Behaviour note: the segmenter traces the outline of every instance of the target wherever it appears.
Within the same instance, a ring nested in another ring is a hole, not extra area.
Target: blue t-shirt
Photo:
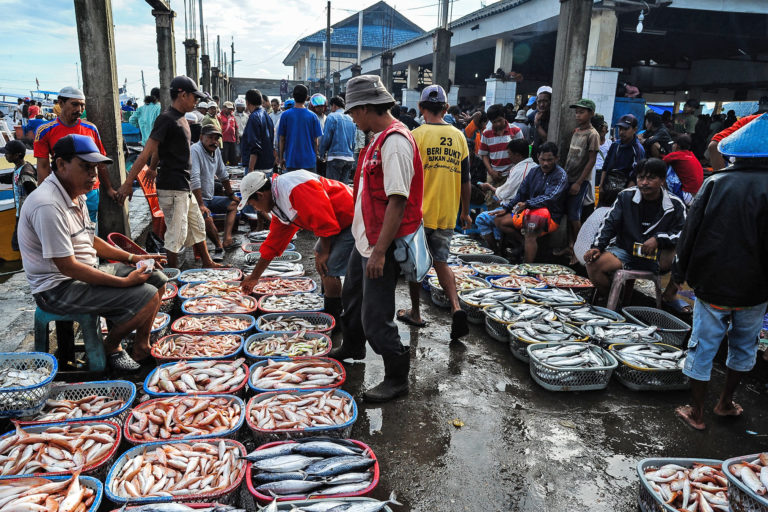
[[[317,115],[305,108],[292,108],[282,113],[278,127],[278,137],[285,137],[284,156],[287,168],[295,168],[314,169],[316,165],[316,156],[314,148],[314,140],[322,135],[322,129]]]

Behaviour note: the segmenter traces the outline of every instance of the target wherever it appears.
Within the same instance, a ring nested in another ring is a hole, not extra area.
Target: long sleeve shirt
[[[355,142],[356,126],[352,120],[351,117],[341,112],[334,112],[327,116],[324,127],[324,131],[319,143],[319,151],[321,155],[328,154],[328,160],[339,159],[345,159],[352,160]]]
[[[245,130],[241,139],[241,145],[242,165],[248,167],[251,155],[256,155],[257,159],[254,169],[258,170],[271,169],[274,165],[275,161],[273,149],[274,131],[274,127],[271,120],[263,108],[259,107],[250,114]]]
[[[159,102],[142,105],[129,117],[129,123],[140,130],[142,139],[142,144],[145,146],[148,139],[155,121],[161,112],[161,106]]]
[[[525,202],[528,209],[547,208],[554,222],[559,223],[564,211],[565,194],[568,184],[567,174],[560,166],[556,166],[552,171],[546,174],[542,171],[541,166],[537,166],[528,172],[514,197],[510,200],[502,203],[502,207],[510,212],[518,202]]]
[[[229,177],[221,155],[221,150],[217,147],[213,154],[209,153],[203,146],[201,142],[197,142],[190,147],[190,190],[195,190],[200,189],[203,200],[211,200],[214,196],[214,181],[216,177],[224,181],[228,181]]]

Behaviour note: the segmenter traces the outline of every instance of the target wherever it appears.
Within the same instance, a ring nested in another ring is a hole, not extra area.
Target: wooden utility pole
[[[171,105],[170,92],[170,84],[172,80],[176,75],[175,45],[174,32],[174,22],[175,12],[171,10],[167,0],[145,0],[153,8],[152,13],[156,20],[156,36],[158,51],[158,63],[160,83],[160,99],[163,109],[167,108]]]
[[[111,0],[74,0],[76,22],[82,68],[83,84],[89,121],[97,127],[104,147],[113,164],[108,166],[110,181],[116,189],[126,178],[118,91],[119,87],[117,78]],[[99,235],[104,238],[111,232],[118,232],[130,236],[127,202],[123,207],[103,193],[99,203]]]
[[[201,62],[201,81],[200,86],[204,92],[212,93],[211,92],[210,58],[208,54],[208,49],[206,43],[206,33],[203,16],[203,0],[198,0],[199,7],[201,51],[202,54],[200,58]]]

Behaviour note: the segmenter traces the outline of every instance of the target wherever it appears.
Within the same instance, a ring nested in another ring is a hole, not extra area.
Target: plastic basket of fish
[[[609,346],[609,350],[620,363],[615,373],[615,377],[625,386],[635,391],[654,390],[679,390],[688,389],[690,385],[688,377],[683,374],[682,370],[685,359],[685,354],[683,350],[663,343],[639,344],[616,343]]]
[[[583,330],[587,333],[592,341],[606,348],[610,345],[616,343],[657,343],[661,342],[661,337],[656,331],[656,327],[648,327],[632,323],[611,323],[607,325],[593,325],[588,323],[581,326]]]
[[[340,387],[346,381],[346,373],[344,368],[338,360],[322,357],[305,357],[289,360],[277,360],[269,359],[256,362],[250,368],[249,388],[256,393],[261,393],[279,390],[308,390]]]
[[[185,440],[154,442],[133,447],[123,453],[110,470],[105,483],[105,492],[109,500],[118,504],[174,503],[185,502],[219,502],[225,504],[236,500],[239,493],[235,492],[245,476],[245,462],[240,458],[246,455],[245,447],[239,442],[228,439],[205,439],[191,442]],[[197,475],[193,477],[189,468],[197,466]],[[158,472],[164,475],[157,479]],[[198,483],[193,490],[189,488]]]
[[[575,271],[569,267],[557,264],[537,263],[525,263],[516,265],[515,274],[520,275],[528,275],[532,276],[547,275],[560,275],[575,274]]]
[[[638,505],[643,512],[676,512],[680,510],[716,510],[711,506],[718,504],[724,507],[717,510],[728,510],[728,499],[723,491],[701,493],[696,491],[698,485],[724,489],[725,471],[721,469],[722,461],[711,459],[677,458],[648,458],[640,461],[636,467],[639,479],[638,492]],[[676,485],[690,489],[687,498],[682,488],[672,491],[670,483],[676,479]],[[709,498],[716,502],[707,501],[708,508],[698,506],[699,500]]]
[[[732,512],[768,512],[768,498],[766,492],[768,484],[768,452],[758,454],[742,456],[731,458],[723,462],[722,469],[728,481],[728,501]]]
[[[276,294],[285,295],[314,292],[317,288],[317,284],[313,279],[306,277],[282,278],[284,277],[273,277],[269,278],[262,278],[254,287],[252,293],[256,295]]]
[[[102,479],[114,459],[121,441],[121,427],[113,422],[104,420],[96,422],[92,421],[63,422],[24,426],[0,436],[0,457],[10,460],[10,455],[15,451],[20,453],[14,464],[5,464],[0,471],[0,486],[4,479],[22,476],[48,476],[67,475],[79,470],[82,475]],[[22,457],[21,453],[30,447],[34,448],[28,457]],[[87,450],[79,448],[88,440],[93,441]],[[40,440],[32,445],[28,442],[36,437]]]
[[[318,312],[288,312],[286,313],[268,313],[260,316],[256,322],[256,330],[259,332],[289,332],[308,331],[324,333],[329,333],[335,328],[335,322],[334,317],[326,313]]]
[[[197,297],[188,299],[183,302],[181,308],[182,312],[186,315],[221,314],[250,314],[256,311],[258,302],[254,297],[243,295],[230,295],[225,297],[213,296]]]
[[[291,311],[296,312],[319,312],[324,310],[324,299],[321,294],[313,293],[296,293],[298,294],[279,295],[281,294],[263,295],[259,300],[258,309],[265,313],[283,313]]]
[[[595,288],[594,284],[587,278],[572,274],[562,274],[558,275],[540,275],[539,278],[546,283],[548,287],[572,291],[579,296],[586,300],[590,300],[594,294]]]
[[[165,274],[169,282],[176,282],[181,272],[180,269],[176,268],[169,267],[165,267],[159,270]]]
[[[167,329],[171,319],[170,314],[163,312],[158,312],[153,322],[149,340],[150,344],[154,344],[163,336],[167,333]],[[130,348],[135,338],[136,331],[134,330],[126,336],[125,343],[125,348]]]
[[[530,373],[533,379],[542,387],[551,391],[580,391],[605,389],[608,385],[612,374],[618,364],[615,358],[607,351],[595,345],[580,343],[540,343],[529,345],[527,349],[530,362]]]
[[[251,253],[258,252],[263,242],[247,242],[242,245],[242,250],[246,253]],[[287,251],[295,251],[295,245],[290,242],[284,250]]]
[[[249,400],[246,409],[246,421],[252,433],[255,443],[263,443],[289,439],[296,439],[317,436],[337,438],[348,438],[358,417],[358,410],[354,398],[348,393],[340,389],[323,389],[311,391],[281,391],[258,394]]]
[[[456,290],[459,292],[484,288],[490,288],[490,285],[484,280],[478,277],[470,276],[455,275]],[[450,300],[440,285],[437,276],[428,279],[431,298],[434,304],[439,307],[450,308],[451,306]]]
[[[0,353],[0,417],[14,417],[34,415],[42,409],[49,395],[53,380],[58,370],[57,359],[51,354],[39,352],[19,352],[17,353]]]
[[[305,269],[303,264],[299,263],[284,261],[272,261],[261,275],[262,278],[279,277],[289,278],[296,277],[303,277],[305,274]],[[246,267],[246,272],[252,272],[253,268]]]
[[[208,296],[225,296],[242,295],[241,281],[207,281],[198,283],[190,283],[180,286],[178,296],[182,301],[192,298]]]
[[[471,290],[458,293],[460,306],[467,314],[467,318],[470,323],[477,324],[483,324],[485,319],[483,311],[484,307],[501,304],[502,302],[510,304],[521,303],[523,300],[518,292],[488,288]]]
[[[508,335],[509,348],[514,357],[523,362],[529,362],[528,349],[531,345],[545,343],[582,343],[588,339],[585,333],[576,326],[558,320],[546,319],[541,317],[531,321],[527,321],[512,323],[506,327]]]
[[[478,254],[474,255],[458,255],[459,260],[467,264],[476,263],[496,263],[505,264],[510,263],[504,257],[492,254]]]
[[[121,380],[111,380],[65,384],[61,383],[55,384],[43,408],[35,415],[18,422],[23,425],[30,425],[55,422],[62,423],[87,420],[92,421],[109,420],[122,426],[136,395],[136,387],[132,382]]]
[[[326,356],[330,351],[332,347],[331,339],[326,335],[318,332],[298,331],[291,331],[287,332],[268,332],[251,335],[245,342],[245,355],[249,360],[254,362],[266,359],[283,359],[301,357],[319,357]]]
[[[558,317],[563,320],[578,326],[590,325],[592,326],[599,325],[603,326],[615,323],[621,323],[625,322],[625,318],[621,314],[606,308],[589,305],[577,306],[557,306],[553,308]]]
[[[678,347],[683,347],[691,329],[691,326],[669,313],[658,309],[646,307],[632,306],[622,308],[622,311],[628,319],[639,324],[647,326],[656,326],[658,333],[664,343]]]
[[[243,348],[244,337],[236,334],[172,334],[162,338],[151,347],[151,355],[160,363],[182,360],[227,359],[235,359]]]
[[[217,394],[219,395],[184,395],[153,399],[143,402],[133,409],[124,426],[123,433],[125,439],[134,445],[143,443],[170,440],[185,440],[215,438],[233,438],[242,426],[245,419],[245,403],[239,398],[233,395]]]
[[[235,268],[216,268],[210,269],[204,268],[188,269],[181,272],[178,278],[179,283],[185,284],[192,283],[197,283],[207,281],[241,281],[243,277],[241,269]]]
[[[474,243],[470,244],[457,246],[455,245],[450,246],[449,250],[450,254],[459,256],[468,255],[493,255],[493,250],[482,246],[478,243],[473,241]]]
[[[261,503],[267,503],[275,499],[279,502],[324,497],[353,497],[362,496],[374,490],[379,480],[379,463],[371,448],[360,441],[348,439],[328,440],[309,438],[264,444],[247,456],[249,461],[246,472],[246,483],[251,494]],[[286,473],[291,473],[293,480],[284,479]],[[278,472],[280,480],[274,481]]]
[[[490,277],[505,276],[514,274],[515,265],[507,263],[483,262],[474,262],[469,264],[479,277],[484,278]]]
[[[103,495],[103,485],[98,479],[88,476],[77,476],[77,485],[73,485],[75,476],[47,476],[43,478],[16,478],[0,481],[0,488],[4,489],[3,509],[10,511],[32,511],[41,510],[47,512],[57,510],[65,510],[62,506],[66,500],[66,510],[87,512],[94,512],[99,509]],[[34,496],[46,506],[38,505],[31,500]]]
[[[531,276],[509,275],[506,276],[490,277],[486,279],[491,286],[495,288],[511,290],[519,290],[523,288],[545,288],[548,286],[536,278]]]
[[[503,303],[498,305],[488,306],[483,309],[486,332],[495,340],[504,343],[509,342],[509,337],[507,326],[517,321],[538,320],[542,320],[547,318],[553,320],[557,319],[556,315],[548,308],[524,303],[514,304]]]
[[[254,328],[255,321],[253,316],[245,314],[223,314],[221,315],[189,315],[183,316],[174,321],[171,328],[174,333],[181,334],[239,334],[244,335]]]
[[[178,294],[178,287],[173,283],[169,281],[165,284],[164,295],[163,293],[160,309],[159,311],[167,313],[171,313],[173,310],[176,298]]]
[[[315,512],[319,510],[331,510],[336,507],[339,510],[349,510],[353,512],[356,510],[364,511],[393,512],[388,504],[401,505],[396,499],[394,491],[387,501],[381,501],[371,498],[362,497],[352,498],[342,498],[320,499],[302,500],[285,503],[277,503],[276,512]]]
[[[548,288],[544,289],[536,288],[527,288],[520,291],[527,302],[534,304],[553,307],[575,305],[581,305],[585,303],[585,298],[577,294],[570,290],[555,288]]]
[[[280,255],[275,257],[270,261],[275,262],[280,262],[297,263],[302,261],[302,254],[296,251],[290,250],[286,250]],[[251,265],[255,265],[260,259],[260,252],[252,252],[246,254],[244,260],[246,264]]]
[[[244,390],[249,374],[249,369],[243,357],[235,360],[216,360],[180,361],[161,365],[152,370],[147,376],[143,384],[143,389],[149,396],[154,398],[174,396],[182,394],[196,394],[200,395],[229,394],[236,395]]]

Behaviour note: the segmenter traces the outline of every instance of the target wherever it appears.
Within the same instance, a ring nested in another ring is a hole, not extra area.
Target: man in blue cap
[[[677,254],[673,269],[673,278],[677,283],[688,282],[697,296],[693,316],[693,328],[683,372],[691,381],[692,405],[678,407],[676,412],[688,425],[698,430],[704,430],[704,404],[713,361],[724,337],[728,335],[728,349],[726,383],[713,412],[719,416],[740,416],[743,412],[742,407],[733,401],[734,393],[742,377],[754,367],[757,355],[758,337],[768,302],[768,189],[768,150],[764,142],[768,139],[768,114],[764,114],[720,142],[718,149],[721,154],[736,158],[735,163],[705,181],[690,209],[687,222],[677,247]]]

